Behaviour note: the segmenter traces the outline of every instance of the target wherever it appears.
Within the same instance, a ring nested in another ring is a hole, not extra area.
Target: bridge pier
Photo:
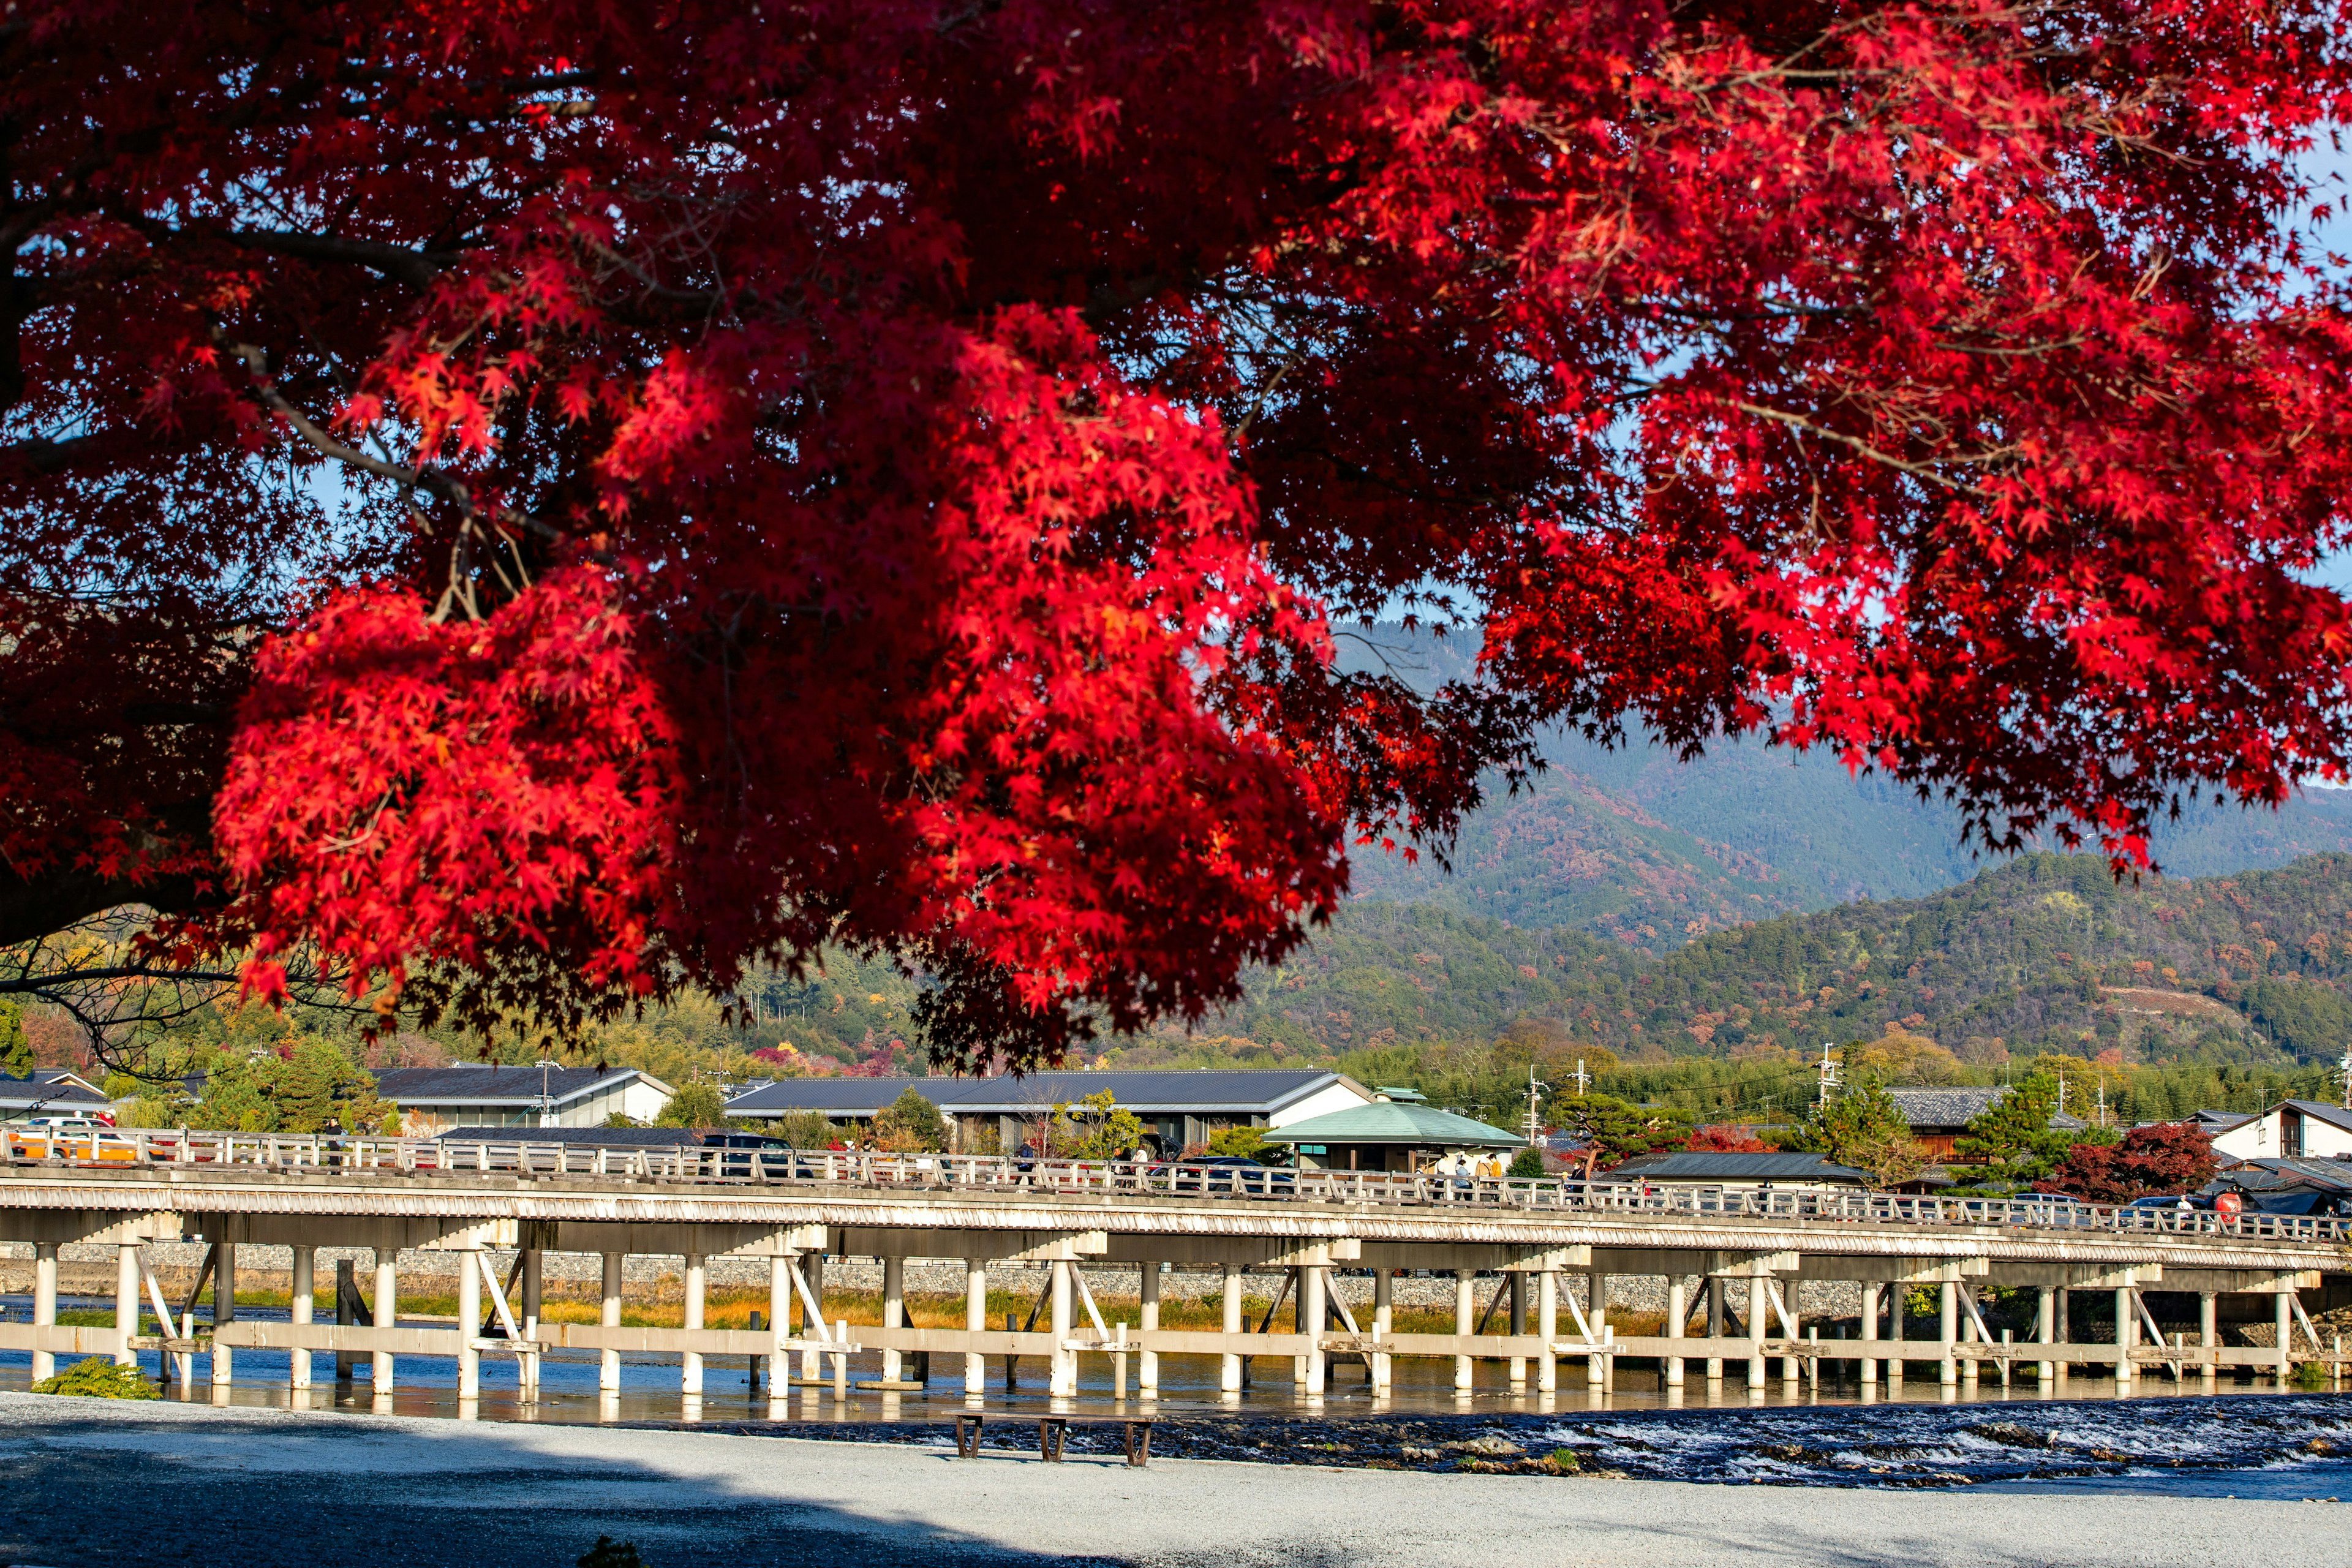
[[[458,1397],[461,1402],[478,1401],[480,1391],[480,1352],[478,1343],[481,1334],[482,1255],[478,1244],[463,1247],[458,1252]]]
[[[315,1292],[315,1247],[297,1245],[290,1248],[289,1319],[295,1325],[309,1326],[314,1320]],[[299,1346],[289,1352],[289,1388],[305,1393],[312,1386],[311,1352]]]
[[[1707,1336],[1711,1341],[1724,1338],[1726,1321],[1725,1300],[1726,1284],[1720,1276],[1709,1276],[1705,1282],[1707,1313]],[[1706,1362],[1706,1377],[1711,1390],[1721,1384],[1724,1373],[1724,1359],[1718,1355],[1707,1358]]]
[[[376,1326],[396,1328],[398,1318],[396,1267],[398,1249],[380,1247],[374,1249],[374,1302],[372,1314]],[[393,1393],[395,1380],[394,1355],[391,1351],[379,1350],[372,1352],[372,1394],[379,1401]]]
[[[1874,1280],[1865,1280],[1861,1283],[1862,1305],[1860,1319],[1861,1339],[1865,1342],[1863,1357],[1858,1363],[1857,1384],[1865,1398],[1874,1392],[1880,1365],[1870,1351],[1878,1340],[1882,1286]]]
[[[619,1328],[622,1320],[625,1254],[608,1251],[601,1254],[602,1274],[600,1285],[600,1325],[609,1328]],[[617,1393],[621,1384],[621,1359],[617,1350],[607,1348],[601,1352],[598,1386],[600,1393]]]
[[[2218,1322],[2218,1293],[2210,1289],[2199,1291],[2200,1313],[2200,1342],[2201,1347],[2211,1348],[2219,1345]],[[2202,1381],[2210,1394],[2218,1378],[2218,1367],[2210,1361],[2207,1361],[2200,1369]]]
[[[1307,1335],[1310,1349],[1301,1360],[1304,1374],[1301,1380],[1308,1398],[1319,1399],[1324,1393],[1328,1363],[1321,1342],[1327,1328],[1327,1271],[1323,1267],[1310,1264],[1300,1266],[1297,1296],[1297,1323],[1299,1331]]]
[[[1544,1348],[1537,1358],[1538,1394],[1550,1394],[1558,1390],[1558,1358],[1555,1347],[1559,1339],[1558,1317],[1559,1274],[1556,1268],[1545,1268],[1538,1277],[1538,1335]],[[1376,1380],[1384,1386],[1384,1376]]]
[[[1228,1261],[1223,1264],[1222,1277],[1222,1327],[1227,1344],[1234,1343],[1243,1331],[1242,1267],[1238,1263]],[[1221,1356],[1220,1390],[1224,1394],[1237,1396],[1242,1389],[1243,1357],[1228,1351]]]
[[[1606,1340],[1608,1273],[1598,1260],[1600,1256],[1598,1252],[1588,1274],[1588,1322],[1595,1340]],[[1588,1389],[1593,1392],[1613,1391],[1613,1357],[1593,1354],[1587,1357]]]
[[[1679,1341],[1685,1338],[1688,1310],[1684,1276],[1677,1272],[1668,1275],[1665,1282],[1667,1301],[1664,1328],[1665,1337],[1670,1341]],[[1685,1385],[1685,1360],[1678,1354],[1670,1354],[1664,1361],[1664,1386],[1678,1390]]]
[[[987,1280],[986,1259],[968,1257],[965,1260],[966,1331],[975,1333],[985,1331],[987,1324]],[[979,1352],[968,1352],[964,1357],[964,1387],[967,1397],[975,1399],[984,1396],[986,1389],[985,1356]]]
[[[216,1332],[219,1325],[236,1321],[236,1246],[226,1240],[217,1246],[214,1276],[214,1321]],[[222,1396],[234,1381],[234,1348],[218,1342],[217,1337],[212,1353],[211,1382]],[[225,1398],[216,1398],[216,1402],[226,1403]]]
[[[1381,1268],[1373,1269],[1373,1331],[1376,1341],[1386,1341],[1393,1331],[1393,1278],[1391,1269]],[[1376,1352],[1370,1357],[1371,1382],[1376,1391],[1384,1394],[1392,1388],[1392,1360],[1387,1352]]]
[[[525,1247],[520,1254],[520,1300],[518,1322],[525,1342],[535,1347],[540,1342],[540,1326],[543,1303],[542,1252],[537,1247]],[[535,1349],[519,1355],[517,1369],[520,1396],[527,1401],[537,1401],[540,1385],[540,1357]]]
[[[1525,1337],[1527,1326],[1526,1275],[1522,1272],[1513,1272],[1507,1276],[1509,1326],[1509,1334],[1515,1338]],[[1527,1384],[1528,1357],[1513,1355],[1508,1362],[1508,1384],[1515,1392],[1524,1391]]]
[[[2128,1285],[2116,1288],[2114,1292],[2115,1332],[2115,1352],[2114,1375],[2117,1393],[2128,1392],[2132,1384],[2134,1370],[2130,1353],[2137,1338],[2137,1326],[2132,1289]]]
[[[905,1260],[903,1256],[884,1257],[881,1314],[883,1327],[894,1329],[905,1326]],[[884,1348],[881,1356],[881,1380],[887,1384],[902,1381],[903,1362],[900,1352],[894,1348]]]
[[[55,1327],[58,1279],[58,1244],[52,1242],[39,1242],[36,1247],[33,1322],[37,1328]],[[55,1353],[47,1350],[37,1349],[32,1352],[31,1379],[37,1383],[55,1374]]]
[[[1957,1281],[1947,1280],[1940,1283],[1938,1294],[1938,1325],[1940,1353],[1938,1366],[1939,1389],[1948,1396],[1957,1390],[1958,1379],[1954,1346],[1957,1336]]]
[[[1139,1281],[1139,1328],[1146,1335],[1160,1329],[1160,1292],[1165,1263],[1152,1261],[1140,1265]],[[1159,1384],[1158,1353],[1146,1348],[1138,1354],[1138,1397],[1155,1400]]]
[[[1051,1321],[1054,1348],[1052,1353],[1049,1394],[1053,1398],[1067,1399],[1076,1395],[1077,1369],[1076,1352],[1066,1347],[1074,1328],[1073,1309],[1073,1261],[1057,1258],[1051,1264]]]
[[[684,1256],[684,1291],[683,1312],[684,1327],[690,1331],[704,1328],[708,1279],[707,1260],[702,1255],[690,1253]],[[704,1357],[699,1352],[688,1351],[681,1354],[681,1394],[698,1399],[704,1392]]]
[[[139,1323],[141,1281],[138,1241],[125,1240],[117,1245],[116,1342],[112,1358],[118,1365],[136,1367],[140,1363],[131,1342],[137,1333]]]
[[[1475,1326],[1475,1275],[1471,1269],[1456,1269],[1455,1273],[1454,1313],[1456,1336],[1469,1338]],[[1470,1393],[1475,1389],[1474,1358],[1467,1354],[1456,1354],[1454,1359],[1454,1387],[1458,1396]]]
[[[1748,1277],[1748,1334],[1751,1347],[1748,1362],[1746,1386],[1751,1399],[1761,1398],[1766,1393],[1766,1358],[1761,1351],[1767,1334],[1768,1292],[1767,1278],[1763,1272],[1751,1272]]]

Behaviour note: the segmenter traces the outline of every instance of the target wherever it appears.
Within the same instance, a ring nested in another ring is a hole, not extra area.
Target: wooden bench
[[[1129,1468],[1144,1468],[1149,1463],[1150,1435],[1155,1417],[1081,1417],[1050,1415],[1036,1417],[1039,1455],[1045,1462],[1062,1462],[1068,1427],[1075,1422],[1081,1426],[1119,1425],[1124,1430],[1125,1463]],[[961,1412],[954,1415],[957,1458],[976,1459],[980,1455],[982,1434],[987,1412]],[[1005,1419],[1029,1419],[1007,1415]]]

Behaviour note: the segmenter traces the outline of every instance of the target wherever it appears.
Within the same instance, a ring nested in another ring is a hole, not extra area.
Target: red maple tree
[[[2095,1202],[2126,1203],[2146,1195],[2191,1194],[2212,1178],[2217,1165],[2210,1139],[2191,1122],[2152,1124],[2129,1130],[2116,1145],[2078,1143],[2072,1147],[2042,1186]]]
[[[1677,747],[1756,729],[1952,797],[1991,847],[2042,830],[2142,862],[2149,815],[2199,791],[2267,801],[2343,766],[2347,606],[2299,575],[2344,534],[2352,340],[2339,288],[2296,237],[2313,197],[2294,172],[2315,127],[2352,116],[2345,14],[2318,4],[1547,5],[1526,0],[664,4],[22,0],[0,26],[10,274],[0,572],[0,942],[135,900],[166,957],[246,953],[265,993],[297,950],[347,964],[354,991],[485,1025],[524,1011],[559,1024],[838,943],[930,975],[920,1021],[942,1059],[1047,1059],[1098,1027],[1198,1016],[1337,905],[1350,845],[1443,844],[1491,768],[1526,766],[1541,725],[1643,723]],[[1477,677],[1429,693],[1335,656],[1335,625],[1452,605],[1484,626]]]

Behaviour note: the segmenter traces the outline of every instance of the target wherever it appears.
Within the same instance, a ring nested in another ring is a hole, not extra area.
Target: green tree
[[[2044,1179],[2064,1155],[2073,1140],[2067,1132],[2049,1125],[2059,1106],[2059,1079],[2053,1074],[2037,1069],[2017,1083],[1970,1123],[1955,1145],[1959,1155],[1984,1163],[1985,1168],[1975,1186],[1979,1190],[2014,1191]]]
[[[373,1077],[352,1060],[335,1042],[316,1037],[298,1037],[269,1051],[220,1053],[211,1061],[194,1115],[204,1125],[226,1131],[307,1133],[320,1131],[331,1122],[348,1131],[364,1131],[378,1126],[387,1107],[377,1094]]]
[[[937,1105],[911,1086],[873,1119],[875,1137],[881,1148],[894,1152],[938,1152],[946,1148],[947,1125]]]
[[[1817,1107],[1796,1146],[1828,1154],[1838,1163],[1869,1173],[1879,1186],[1890,1185],[1916,1173],[1924,1163],[1904,1116],[1875,1076],[1864,1071],[1856,1077],[1843,1096],[1825,1107]]]
[[[0,999],[0,1076],[21,1078],[30,1076],[35,1065],[32,1050],[23,1025],[21,1010],[16,1004]]]
[[[1527,1148],[1518,1152],[1514,1157],[1507,1173],[1511,1178],[1542,1178],[1545,1174],[1542,1153],[1535,1148]]]
[[[1113,1092],[1105,1089],[1075,1102],[1055,1106],[1050,1147],[1067,1157],[1085,1159],[1105,1159],[1134,1150],[1145,1138],[1145,1127],[1133,1112],[1116,1104]]]
[[[1689,1141],[1690,1130],[1678,1110],[1665,1107],[1638,1107],[1611,1096],[1595,1093],[1558,1100],[1554,1106],[1563,1130],[1573,1133],[1583,1144],[1584,1176],[1588,1181],[1597,1170],[1610,1169],[1639,1155],[1681,1148]]]
[[[682,1086],[665,1105],[656,1120],[656,1125],[673,1128],[709,1128],[723,1124],[725,1112],[725,1098],[717,1085],[696,1079]]]

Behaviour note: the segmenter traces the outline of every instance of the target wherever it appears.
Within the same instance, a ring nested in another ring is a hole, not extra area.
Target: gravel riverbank
[[[1680,1568],[1752,1563],[2187,1565],[2352,1563],[2352,1539],[2315,1500],[2345,1493],[2341,1466],[2324,1460],[2268,1471],[2209,1474],[2199,1496],[2065,1483],[1927,1490],[1726,1485],[1564,1476],[1340,1468],[1162,1458],[1142,1471],[1087,1457],[1052,1467],[1013,1452],[960,1463],[937,1447],[688,1431],[486,1424],[0,1395],[0,1563],[68,1568],[138,1559],[269,1565],[498,1563],[514,1568],[567,1568],[601,1534],[635,1542],[648,1568],[706,1564],[1134,1564],[1140,1568],[1306,1564],[1312,1568],[1670,1563]]]

